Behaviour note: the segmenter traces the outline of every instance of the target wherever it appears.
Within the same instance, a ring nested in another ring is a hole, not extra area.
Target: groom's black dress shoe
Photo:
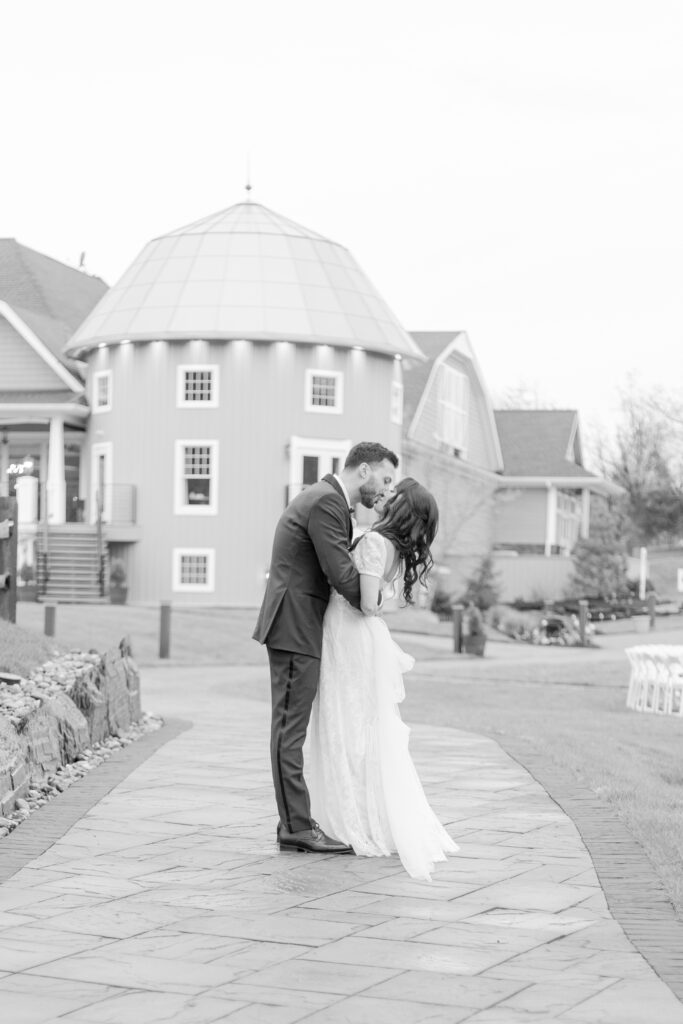
[[[292,849],[302,852],[306,852],[330,854],[353,854],[352,847],[326,835],[316,823],[313,828],[290,833],[283,825],[279,824],[277,830],[277,839],[281,849]]]

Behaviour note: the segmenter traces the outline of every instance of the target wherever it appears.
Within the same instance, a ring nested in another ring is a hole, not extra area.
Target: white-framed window
[[[452,367],[443,364],[439,369],[439,375],[437,381],[437,425],[436,438],[461,454],[466,451],[468,439],[469,397],[469,381],[467,375]]]
[[[403,421],[403,384],[398,381],[392,381],[391,386],[390,409],[390,419],[393,424],[401,425]]]
[[[218,510],[218,440],[176,440],[175,445],[175,513],[193,515],[216,515]]]
[[[207,364],[203,365],[190,364],[177,366],[177,406],[184,408],[190,407],[213,408],[218,407],[219,397],[219,369],[217,364]]]
[[[174,548],[172,554],[172,590],[178,592],[207,593],[215,591],[215,549],[207,548]]]
[[[95,413],[107,412],[111,410],[112,406],[112,370],[96,371],[92,379],[92,411]]]
[[[341,413],[343,409],[343,373],[338,371],[331,371],[312,369],[307,369],[305,375],[305,411],[323,413]]]

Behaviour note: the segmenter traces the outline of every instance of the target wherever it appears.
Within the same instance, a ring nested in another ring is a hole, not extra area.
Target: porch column
[[[591,496],[589,488],[584,488],[581,493],[581,511],[580,532],[580,536],[583,540],[589,537],[590,521],[590,502]]]
[[[546,516],[545,545],[544,555],[547,557],[552,554],[552,548],[557,542],[557,488],[548,482],[547,487]]]
[[[9,479],[8,475],[9,461],[9,439],[5,431],[0,438],[0,497],[9,497]]]
[[[64,422],[62,416],[53,416],[50,421],[48,454],[47,491],[47,522],[52,525],[64,524],[66,519],[66,492],[64,446]]]
[[[38,519],[38,493],[39,483],[37,478],[32,475],[22,475],[17,478],[15,488],[17,503],[17,515],[19,524],[35,524]]]

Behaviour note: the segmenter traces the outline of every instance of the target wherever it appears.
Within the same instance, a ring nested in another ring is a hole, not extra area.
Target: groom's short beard
[[[374,508],[376,502],[382,493],[379,492],[370,486],[366,484],[360,486],[360,502],[365,508],[372,509]]]

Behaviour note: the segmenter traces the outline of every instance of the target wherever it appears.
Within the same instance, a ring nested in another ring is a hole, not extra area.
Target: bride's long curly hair
[[[395,493],[387,503],[380,519],[372,528],[390,540],[398,550],[403,570],[403,597],[407,604],[415,603],[411,592],[417,582],[425,584],[434,562],[430,550],[438,529],[439,513],[436,501],[428,490],[411,477],[407,477],[397,484]]]

